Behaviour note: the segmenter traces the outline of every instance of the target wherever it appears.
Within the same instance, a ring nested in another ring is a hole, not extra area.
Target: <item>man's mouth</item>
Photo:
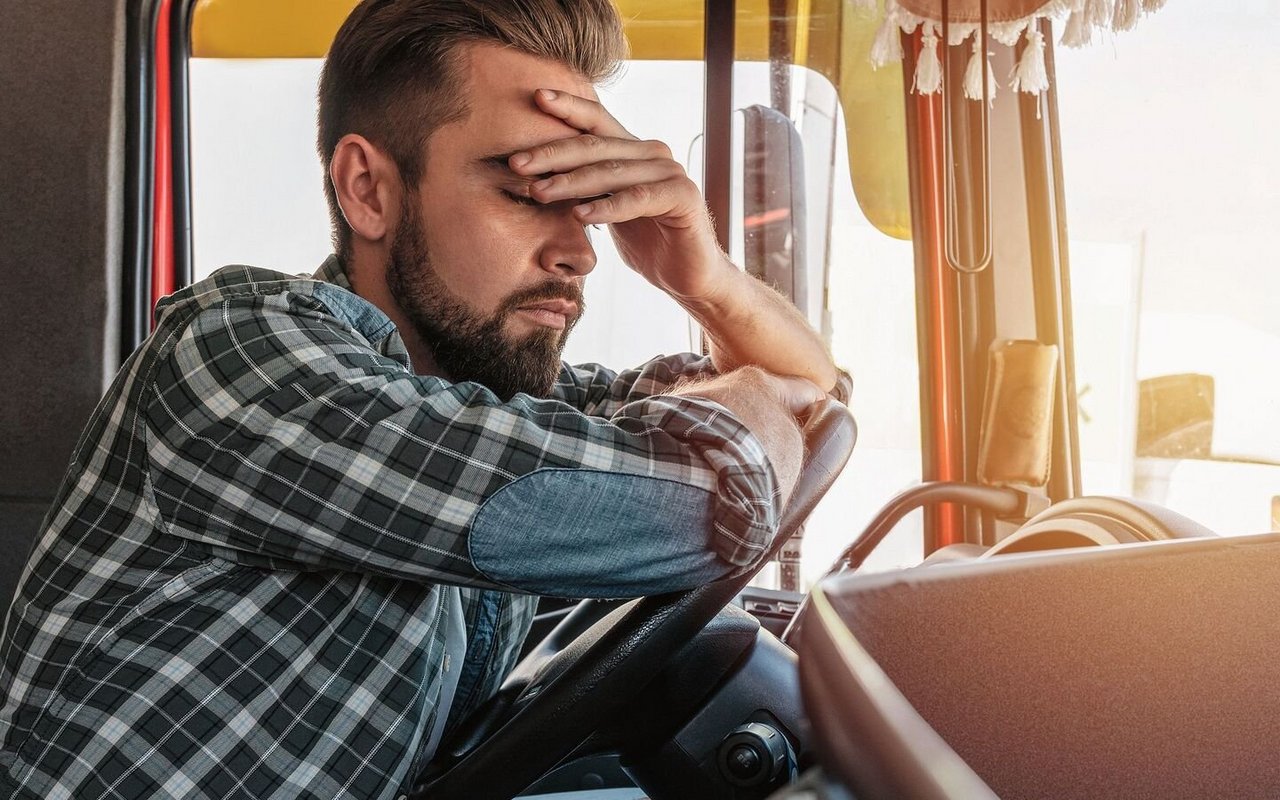
[[[578,305],[572,301],[561,299],[548,299],[518,306],[517,310],[538,324],[557,329],[564,329],[578,314]]]

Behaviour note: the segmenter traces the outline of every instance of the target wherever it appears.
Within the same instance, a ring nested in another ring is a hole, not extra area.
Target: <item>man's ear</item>
[[[329,177],[333,185],[338,203],[344,217],[356,237],[378,242],[394,227],[395,217],[399,212],[401,187],[398,169],[391,158],[359,134],[347,134],[338,141],[330,164]]]

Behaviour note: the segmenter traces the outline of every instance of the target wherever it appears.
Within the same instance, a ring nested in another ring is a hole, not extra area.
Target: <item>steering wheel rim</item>
[[[685,591],[637,598],[611,611],[552,657],[522,691],[490,714],[485,737],[463,752],[438,754],[409,797],[419,799],[443,797],[512,797],[564,759],[659,673],[667,661],[717,615],[797,530],[843,469],[856,440],[856,426],[850,412],[839,402],[828,399],[811,414],[804,428],[806,455],[799,479],[783,512],[773,543],[752,569]],[[518,742],[518,759],[511,751]]]

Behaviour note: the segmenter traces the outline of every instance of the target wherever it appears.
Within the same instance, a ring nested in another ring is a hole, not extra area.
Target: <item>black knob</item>
[[[730,748],[726,761],[726,767],[731,775],[743,781],[751,781],[756,777],[760,770],[762,760],[760,755],[750,744],[740,743]]]
[[[790,752],[786,740],[780,732],[768,725],[752,722],[738,727],[727,736],[720,745],[718,762],[722,773],[729,782],[740,787],[760,786],[772,783],[782,774],[790,759]]]

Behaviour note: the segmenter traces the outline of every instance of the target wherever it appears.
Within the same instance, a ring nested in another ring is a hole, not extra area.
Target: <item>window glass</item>
[[[1280,368],[1280,273],[1270,264],[1280,201],[1280,150],[1274,145],[1280,114],[1272,76],[1280,66],[1280,2],[1255,0],[1231,4],[1171,3],[1104,46],[1056,52],[1073,297],[1084,492],[1129,494],[1162,503],[1226,535],[1280,529]]]
[[[849,467],[811,519],[804,542],[801,583],[816,579],[890,496],[920,479],[920,440],[912,245],[881,234],[865,219],[852,193],[844,122],[834,87],[824,78],[803,68],[792,68],[789,113],[803,151],[806,266],[809,276],[809,299],[804,310],[827,335],[838,363],[854,374],[854,410],[859,422],[859,442]],[[321,61],[314,59],[243,60],[193,59],[190,71],[192,131],[193,234],[196,279],[227,263],[249,263],[292,273],[311,273],[330,251],[329,224],[323,191],[324,178],[315,149],[315,96]],[[622,265],[606,231],[594,235],[600,262],[586,284],[588,310],[570,340],[564,357],[573,362],[598,361],[617,368],[635,365],[657,354],[699,349],[701,336],[681,308]],[[630,62],[619,79],[599,91],[603,102],[636,136],[665,140],[696,182],[702,178],[702,62]],[[773,219],[744,204],[745,108],[770,103],[768,65],[743,62],[735,66],[734,160],[731,253],[736,263],[744,264],[744,215]],[[918,563],[922,554],[920,521],[916,515],[904,521],[868,561],[867,570]],[[770,151],[768,169],[781,155]],[[776,581],[776,575],[764,574],[761,583]]]
[[[803,539],[800,575],[802,589],[822,576],[840,551],[851,542],[890,497],[921,479],[919,402],[913,249],[911,243],[893,239],[871,225],[856,202],[850,178],[845,118],[834,85],[812,70],[793,66],[790,75],[788,116],[801,146],[803,197],[805,265],[808,271],[808,302],[799,304],[828,339],[837,364],[851,372],[854,382],[852,407],[859,424],[859,439],[848,467],[809,520]],[[775,148],[745,155],[748,108],[771,105],[769,65],[761,62],[738,62],[734,74],[734,161],[730,241],[735,264],[748,265],[746,232],[751,222],[760,225],[762,209],[747,207],[746,165],[753,160],[780,171],[797,158]],[[917,564],[923,556],[922,517],[917,513],[903,520],[866,561],[862,570],[869,572]],[[766,570],[756,582],[776,586],[777,575]]]

